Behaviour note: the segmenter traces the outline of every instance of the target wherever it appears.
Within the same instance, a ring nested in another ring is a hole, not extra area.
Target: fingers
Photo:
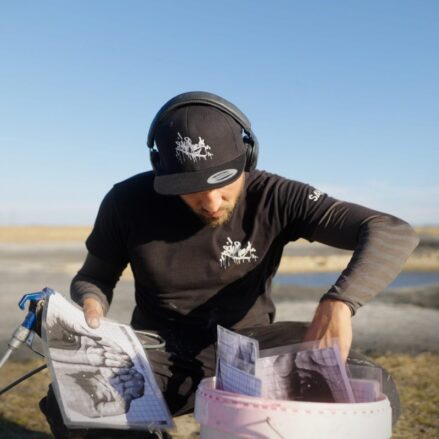
[[[105,366],[110,367],[116,367],[121,368],[126,367],[130,367],[134,366],[129,356],[125,354],[123,356],[105,353],[104,356],[105,356],[104,361]]]
[[[345,362],[346,362],[348,357],[352,341],[352,337],[351,335],[350,340],[348,337],[344,337],[339,340],[339,345],[340,355],[344,363]]]
[[[128,354],[116,354],[105,352],[105,350],[101,348],[87,348],[86,353],[87,363],[94,366],[98,367],[102,366],[111,367],[121,368],[126,367],[131,367],[133,364]]]
[[[112,369],[117,371],[111,381],[111,383],[124,398],[125,400],[129,402],[133,399],[141,397],[144,393],[144,379],[143,375],[136,370],[132,368],[124,368],[122,369]]]
[[[102,339],[100,343],[104,351],[105,361],[105,365],[111,367],[131,367],[133,364],[131,360],[129,355],[116,343],[106,339]]]
[[[87,324],[90,328],[95,329],[100,326],[100,319],[104,316],[103,308],[100,302],[96,298],[88,297],[84,299],[83,310],[85,319]]]
[[[305,336],[304,341],[318,340],[318,346],[321,348],[334,346],[334,341],[338,346],[342,360],[346,362],[352,342],[352,324],[351,313],[349,307],[341,301],[331,300],[320,302],[312,322]]]

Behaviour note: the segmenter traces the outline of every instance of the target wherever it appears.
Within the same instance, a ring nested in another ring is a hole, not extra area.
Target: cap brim
[[[158,193],[164,195],[180,195],[205,191],[225,186],[237,180],[245,168],[246,157],[245,153],[231,161],[205,170],[189,172],[159,175],[161,174],[156,174],[154,178],[154,190]]]

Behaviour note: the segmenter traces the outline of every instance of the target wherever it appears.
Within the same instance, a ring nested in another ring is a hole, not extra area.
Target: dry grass
[[[49,433],[50,431],[44,417],[39,410],[38,403],[39,399],[47,392],[47,387],[50,380],[47,369],[22,383],[4,395],[0,396],[0,437],[5,437],[12,439],[31,438],[40,439],[52,437]],[[0,382],[1,387],[18,378],[25,373],[43,363],[40,359],[32,362],[17,363],[10,361],[1,369]]]
[[[397,384],[400,393],[402,413],[395,430],[394,439],[412,439],[416,438],[435,439],[439,438],[439,355],[425,353],[415,357],[407,355],[395,355],[381,356],[374,360],[391,372]]]
[[[437,439],[439,435],[439,355],[425,353],[417,356],[401,355],[385,355],[374,358],[377,362],[389,370],[394,376],[401,395],[402,413],[393,435],[393,439]],[[8,393],[0,397],[0,437],[6,437],[10,439],[22,439],[26,438],[45,439],[50,438],[49,430],[44,418],[38,408],[38,401],[45,394],[50,378],[45,370]],[[7,384],[13,379],[42,363],[38,360],[28,363],[7,363],[1,371],[0,386]],[[198,437],[196,423],[190,415],[177,419],[177,431],[174,435],[174,439],[185,439]]]
[[[417,227],[415,228],[417,233],[421,235],[434,236],[436,237],[439,236],[439,227],[431,226],[427,226],[423,227]]]
[[[91,230],[91,227],[86,226],[80,227],[71,227],[37,226],[19,226],[15,227],[0,227],[0,243],[23,243],[44,242],[85,241]]]
[[[0,242],[6,242],[10,243],[15,242],[30,242],[63,241],[84,241],[87,237],[91,230],[91,226],[4,226],[0,226]],[[430,236],[439,236],[439,227],[430,226],[432,227],[421,227],[415,229],[420,234]]]

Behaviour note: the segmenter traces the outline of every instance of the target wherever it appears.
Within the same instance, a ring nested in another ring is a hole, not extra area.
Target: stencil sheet
[[[55,393],[67,426],[81,427],[132,429],[168,428],[173,427],[173,421],[141,345],[133,331],[129,326],[103,319],[99,328],[95,329],[89,328],[85,321],[82,310],[69,302],[61,294],[57,293],[49,297],[43,316],[43,337],[49,369],[52,376]]]
[[[217,375],[217,388],[226,391],[243,394],[251,396],[260,396],[261,392],[261,381],[254,376],[256,364],[259,354],[259,343],[255,339],[238,334],[218,325],[218,348],[217,353],[218,355],[216,377]]]

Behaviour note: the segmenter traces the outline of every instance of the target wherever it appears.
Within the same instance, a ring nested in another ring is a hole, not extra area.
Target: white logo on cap
[[[236,175],[239,171],[236,169],[227,169],[218,172],[212,175],[207,179],[207,183],[210,184],[215,184],[220,183],[229,179]]]
[[[177,146],[176,153],[177,159],[181,162],[185,161],[186,158],[195,162],[202,159],[212,158],[213,154],[210,152],[211,148],[209,145],[206,145],[204,140],[200,136],[198,143],[193,144],[191,139],[188,137],[184,137],[178,132],[178,138],[176,141]]]

